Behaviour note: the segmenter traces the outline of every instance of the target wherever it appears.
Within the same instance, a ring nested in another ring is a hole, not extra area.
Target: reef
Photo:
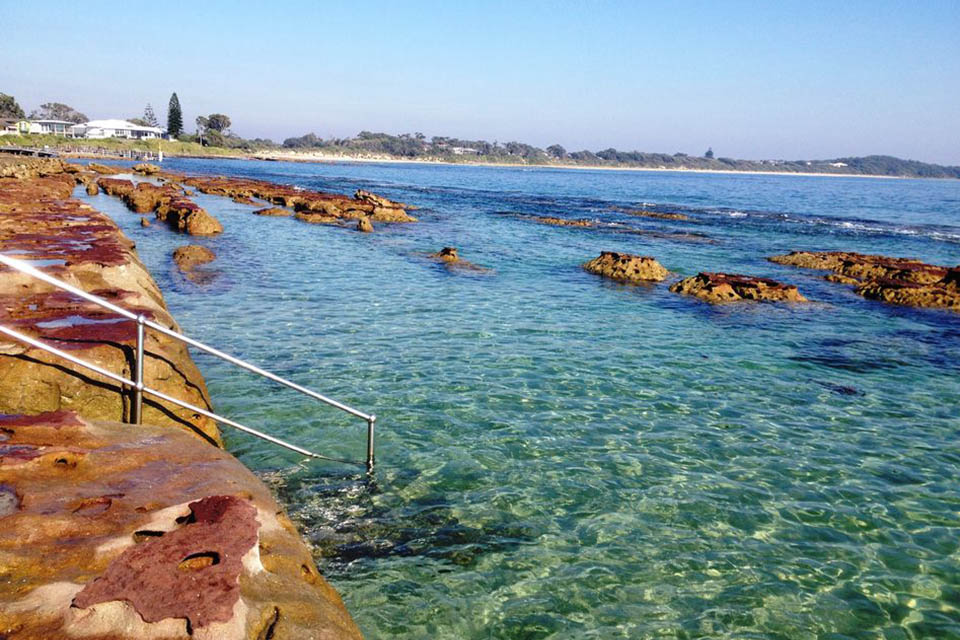
[[[544,224],[555,226],[584,227],[594,227],[597,225],[594,222],[588,219],[567,219],[548,216],[530,216],[535,221]]]
[[[785,255],[774,256],[768,259],[775,263],[819,270],[829,270],[833,272],[825,277],[828,281],[854,285],[854,291],[865,298],[903,305],[960,310],[960,287],[959,281],[960,266],[953,268],[929,264],[912,258],[901,258],[879,255],[837,251],[819,252],[795,251]]]
[[[640,283],[664,280],[670,272],[651,256],[641,256],[623,253],[604,251],[597,257],[581,265],[586,271],[622,282],[633,283]]]
[[[691,221],[690,217],[684,214],[676,213],[665,213],[657,212],[641,209],[618,209],[630,215],[649,218],[658,219],[680,221]]]
[[[219,221],[184,195],[182,188],[169,183],[160,186],[147,182],[141,182],[135,185],[129,180],[110,178],[100,178],[97,183],[104,193],[120,197],[131,211],[138,213],[154,212],[157,220],[164,222],[173,230],[191,235],[215,235],[223,232],[223,226]]]
[[[771,279],[735,274],[702,272],[694,276],[681,280],[670,287],[670,292],[692,295],[712,303],[722,303],[746,301],[784,302],[804,302],[808,300],[798,290],[796,286],[784,284]]]
[[[32,416],[0,416],[0,635],[13,638],[146,638],[210,640],[281,638],[361,638],[360,633],[336,592],[323,580],[296,529],[264,485],[229,454],[175,429],[88,420],[72,412],[61,411]]]
[[[107,216],[70,197],[76,181],[71,174],[24,179],[0,178],[0,252],[23,259],[51,275],[171,329],[180,330],[167,309],[157,285],[136,254],[133,244]],[[136,343],[136,322],[5,266],[0,269],[0,323],[130,379]],[[133,393],[87,370],[65,366],[62,360],[41,350],[5,337],[0,342],[0,413],[28,413],[72,409],[91,419],[129,421]],[[144,373],[147,385],[199,407],[210,408],[210,400],[203,380],[184,344],[149,329],[146,333]],[[181,426],[217,444],[221,440],[216,425],[206,417],[146,395],[144,401],[144,420],[153,424]]]
[[[311,191],[292,186],[281,185],[259,180],[238,178],[193,176],[187,177],[164,174],[169,180],[177,180],[182,184],[194,188],[201,193],[253,201],[258,200],[292,209],[298,213],[297,218],[307,222],[322,223],[337,223],[343,220],[357,220],[368,217],[372,222],[416,222],[416,218],[408,214],[409,205],[392,201],[363,190],[357,190],[353,198],[343,195]]]

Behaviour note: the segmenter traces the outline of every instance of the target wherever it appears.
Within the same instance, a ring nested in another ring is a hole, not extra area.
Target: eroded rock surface
[[[188,274],[194,270],[197,266],[203,265],[213,261],[216,257],[215,253],[211,250],[205,247],[198,245],[185,245],[175,249],[172,256],[175,264],[183,273]]]
[[[253,212],[254,214],[262,216],[278,217],[291,216],[292,212],[287,209],[279,207],[269,207],[260,209]]]
[[[548,216],[531,216],[532,219],[540,223],[555,226],[584,227],[595,227],[596,223],[588,219],[567,219]]]
[[[769,259],[776,263],[807,268],[833,271],[825,278],[830,281],[855,286],[855,292],[867,298],[902,305],[960,310],[960,291],[958,287],[956,274],[960,269],[928,264],[912,258],[902,258],[837,251],[821,252],[796,251],[785,255],[774,256]]]
[[[670,291],[695,296],[712,303],[736,302],[740,301],[803,302],[808,300],[792,285],[787,285],[770,279],[736,274],[701,272],[695,276],[684,279],[670,287]]]
[[[149,638],[209,640],[307,638],[355,639],[361,636],[338,595],[319,574],[307,547],[265,486],[229,454],[175,429],[84,420],[69,411],[30,416],[0,416],[0,428],[6,436],[0,447],[0,633],[13,638]]]
[[[178,330],[154,281],[135,253],[133,244],[107,216],[70,197],[76,181],[70,173],[29,179],[0,178],[0,251],[9,256],[24,259],[53,276],[165,326]],[[6,266],[0,268],[0,323],[130,379],[136,342],[136,323]],[[12,339],[0,338],[0,413],[27,413],[71,409],[93,419],[129,420],[132,392],[55,356]],[[147,385],[197,406],[209,409],[210,403],[204,382],[184,345],[150,330],[146,332],[145,380]],[[144,420],[158,425],[177,425],[219,443],[219,431],[210,420],[147,395],[144,402]]]
[[[137,213],[148,213],[153,211],[158,220],[164,222],[174,230],[192,235],[215,235],[223,232],[223,227],[219,221],[184,195],[182,188],[169,183],[159,186],[144,181],[135,185],[129,180],[110,178],[101,178],[96,182],[105,193],[120,197],[126,204],[128,208]]]
[[[651,256],[641,256],[623,253],[604,251],[597,257],[581,265],[586,271],[622,282],[638,283],[664,280],[670,272]]]

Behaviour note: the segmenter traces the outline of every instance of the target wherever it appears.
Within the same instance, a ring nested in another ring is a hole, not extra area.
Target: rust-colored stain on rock
[[[245,500],[232,496],[211,496],[190,504],[192,521],[175,530],[143,542],[125,551],[112,561],[102,576],[86,586],[75,598],[74,605],[82,609],[101,602],[120,600],[129,601],[146,622],[155,622],[171,617],[187,618],[192,628],[200,628],[215,622],[226,622],[232,617],[234,604],[240,596],[238,579],[242,568],[241,557],[257,543],[256,509]]]

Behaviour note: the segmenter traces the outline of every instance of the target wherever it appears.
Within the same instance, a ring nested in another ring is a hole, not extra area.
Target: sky
[[[557,142],[569,150],[608,148],[699,155],[711,146],[717,156],[751,159],[817,159],[880,154],[960,166],[960,0],[751,2],[723,1],[461,1],[235,2],[208,1],[149,3],[0,0],[0,91],[14,96],[27,112],[48,101],[65,102],[92,118],[139,117],[150,102],[164,124],[170,93],[177,92],[189,131],[197,115],[229,114],[235,132],[244,137],[286,138],[312,132],[322,137],[347,137],[364,130],[528,143],[543,147]]]

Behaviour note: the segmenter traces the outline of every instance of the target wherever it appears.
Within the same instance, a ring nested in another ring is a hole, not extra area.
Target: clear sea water
[[[942,181],[366,164],[312,164],[174,159],[166,169],[253,177],[338,193],[363,188],[418,206],[419,224],[379,226],[374,233],[250,215],[251,207],[207,195],[195,199],[220,218],[227,230],[218,238],[196,239],[138,225],[139,218],[107,195],[90,198],[131,235],[186,333],[379,416],[376,477],[333,463],[308,462],[245,435],[226,433],[230,449],[270,483],[316,549],[318,563],[368,638],[960,638],[960,313],[904,308],[868,301],[817,273],[769,263],[766,257],[794,249],[839,249],[907,256],[945,265],[960,264],[960,181]],[[363,459],[365,424],[197,354],[218,411],[330,455]],[[578,266],[605,249],[652,255],[679,277],[707,270],[763,275],[798,285],[812,304],[716,306],[667,292],[668,283],[627,287],[587,274]],[[171,250],[190,241],[207,245],[218,254],[211,283],[186,282],[171,265]],[[425,257],[446,245],[488,272],[450,269]],[[532,222],[529,214],[596,219],[599,229],[556,228]],[[690,215],[690,222],[637,218],[616,209],[641,207]]]

